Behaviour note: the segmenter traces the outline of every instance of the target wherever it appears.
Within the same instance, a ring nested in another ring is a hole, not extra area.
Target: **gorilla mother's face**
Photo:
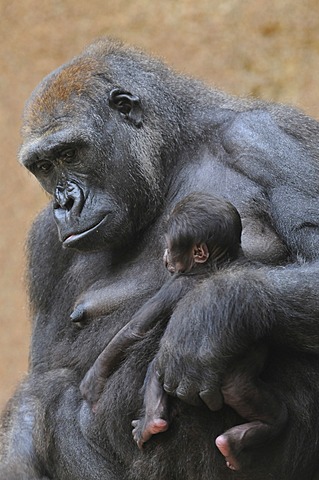
[[[24,140],[20,153],[20,160],[37,178],[43,187],[53,198],[53,210],[61,241],[64,247],[86,250],[93,250],[125,243],[153,219],[161,202],[161,178],[153,172],[162,172],[158,164],[159,154],[149,140],[151,136],[147,125],[143,121],[143,112],[138,97],[122,89],[112,87],[109,81],[92,74],[95,65],[85,61],[81,68],[72,63],[48,76],[35,91],[26,107],[23,128]]]

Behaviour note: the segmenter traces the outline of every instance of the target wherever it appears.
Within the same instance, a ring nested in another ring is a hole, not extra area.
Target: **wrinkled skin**
[[[3,417],[0,480],[53,480],[138,479],[215,480],[232,479],[318,480],[319,392],[318,251],[319,201],[318,188],[319,123],[292,109],[276,105],[235,99],[172,72],[159,62],[116,43],[101,41],[91,46],[76,59],[47,77],[31,96],[25,111],[20,159],[52,197],[52,201],[34,223],[29,240],[29,283],[33,325],[29,374],[8,405]],[[234,203],[243,220],[243,250],[248,257],[264,263],[259,269],[239,268],[216,274],[182,299],[163,333],[159,325],[127,352],[125,359],[106,381],[95,415],[80,395],[79,384],[105,346],[138,309],[165,282],[166,273],[161,260],[163,219],[178,200],[193,190],[209,191]],[[234,477],[214,443],[219,434],[242,421],[228,406],[214,413],[209,407],[230,365],[254,343],[264,339],[271,345],[269,361],[261,376],[283,398],[288,410],[288,426],[274,441],[255,450],[250,467]],[[152,438],[141,453],[131,436],[131,421],[138,416],[142,403],[141,389],[147,367],[152,358],[176,416],[169,430]],[[75,324],[69,317],[80,297],[90,296],[90,287],[96,298],[109,299],[109,311]]]

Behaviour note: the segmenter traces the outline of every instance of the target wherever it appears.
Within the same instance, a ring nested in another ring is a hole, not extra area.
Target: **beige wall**
[[[0,170],[0,205],[1,225],[0,248],[0,356],[0,408],[10,395],[15,385],[26,371],[29,330],[27,305],[23,282],[24,260],[24,243],[31,220],[46,200],[38,185],[15,161],[19,142],[20,117],[24,101],[43,76],[81,50],[83,46],[99,35],[111,35],[141,47],[160,56],[180,70],[202,78],[230,92],[241,95],[251,94],[282,102],[288,102],[301,107],[308,113],[319,118],[319,0],[165,0],[158,1],[141,0],[0,0],[0,143],[1,147]]]

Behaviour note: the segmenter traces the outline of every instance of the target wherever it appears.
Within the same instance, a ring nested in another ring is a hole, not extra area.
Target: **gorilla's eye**
[[[42,173],[49,173],[51,170],[53,166],[52,163],[46,160],[42,160],[35,163],[35,167],[34,170],[35,170]]]

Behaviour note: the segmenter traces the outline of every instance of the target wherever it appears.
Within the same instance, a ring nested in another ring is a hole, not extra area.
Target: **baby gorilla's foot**
[[[148,418],[144,417],[140,419],[132,421],[132,426],[134,427],[132,433],[135,441],[140,449],[142,449],[145,442],[146,442],[154,435],[166,431],[168,428],[169,424],[167,420],[160,418]]]
[[[220,435],[220,436],[216,438],[215,443],[217,447],[225,458],[226,464],[228,468],[235,471],[240,470],[241,466],[239,462],[238,463],[237,455],[235,455],[239,452],[235,452],[231,445],[231,443],[228,438],[227,435]]]

